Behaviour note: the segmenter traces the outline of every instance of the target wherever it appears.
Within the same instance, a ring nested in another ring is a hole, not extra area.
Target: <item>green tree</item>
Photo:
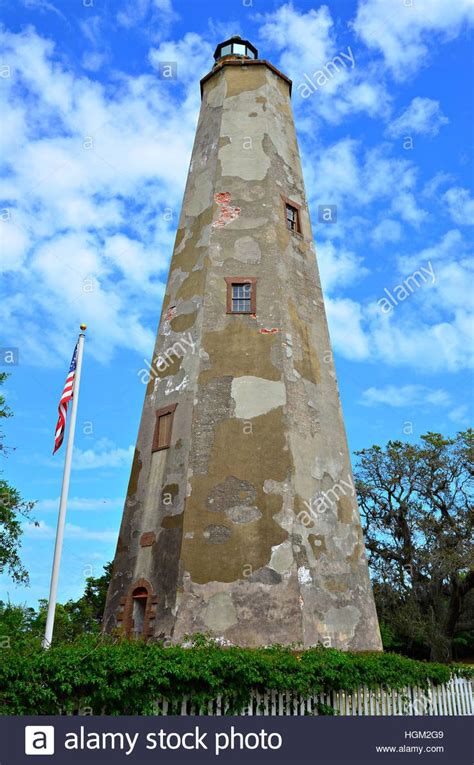
[[[0,600],[0,647],[4,648],[9,647],[13,644],[13,640],[17,643],[25,638],[29,638],[34,632],[34,623],[37,616],[35,609],[24,605],[16,605],[6,602]]]
[[[4,479],[0,477],[0,574],[7,573],[15,583],[28,584],[28,573],[20,560],[19,550],[21,546],[22,524],[24,520],[31,520],[31,511],[35,503],[23,501],[19,492]],[[11,417],[13,413],[6,404],[4,397],[0,394],[0,420]],[[4,433],[0,427],[0,452],[6,457],[8,450],[4,443]],[[0,373],[0,386],[7,380],[7,373]]]
[[[53,638],[55,642],[60,641],[69,641],[85,633],[99,633],[105,607],[105,601],[111,576],[112,563],[107,563],[104,567],[102,576],[96,577],[88,577],[83,595],[77,600],[71,599],[64,604],[57,604],[56,608]],[[32,625],[32,630],[41,635],[45,630],[48,600],[40,600],[39,605],[39,612]]]
[[[381,618],[387,638],[393,641],[398,634],[410,648],[427,645],[431,660],[447,661],[451,659],[457,644],[466,644],[474,625],[473,601],[474,577],[472,550],[473,534],[473,431],[469,429],[450,439],[431,432],[421,437],[420,445],[390,440],[386,447],[374,446],[356,453],[359,459],[356,475],[356,484],[370,564],[374,577],[374,588]]]
[[[105,564],[103,574],[98,577],[87,577],[84,593],[77,601],[69,600],[64,607],[70,621],[74,626],[76,634],[81,634],[85,632],[99,632],[101,627],[105,606],[107,592],[111,577],[112,563]]]

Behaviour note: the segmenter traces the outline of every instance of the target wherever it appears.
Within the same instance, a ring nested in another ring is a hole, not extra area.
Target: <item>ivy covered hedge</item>
[[[301,651],[279,646],[257,649],[230,647],[224,648],[203,638],[195,638],[192,647],[171,646],[88,636],[71,643],[58,643],[45,652],[38,641],[21,641],[1,650],[0,673],[0,713],[4,715],[54,714],[89,709],[95,714],[122,715],[152,714],[155,699],[162,696],[177,702],[185,695],[191,696],[196,705],[204,705],[221,693],[230,704],[230,712],[237,714],[248,701],[251,689],[263,690],[270,689],[306,694],[342,689],[350,691],[362,685],[372,688],[402,689],[407,686],[426,687],[429,680],[437,684],[445,683],[454,675],[467,677],[473,674],[469,668],[416,661],[394,654],[364,653],[346,653],[322,647]]]

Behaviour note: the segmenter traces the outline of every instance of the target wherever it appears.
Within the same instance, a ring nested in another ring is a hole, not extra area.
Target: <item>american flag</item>
[[[58,407],[59,416],[55,433],[55,442],[53,454],[59,449],[63,441],[66,423],[66,420],[68,405],[73,396],[73,390],[76,370],[78,347],[77,343],[76,343],[67,377]]]

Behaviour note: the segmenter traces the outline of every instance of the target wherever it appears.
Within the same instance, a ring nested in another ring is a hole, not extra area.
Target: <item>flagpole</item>
[[[54,624],[58,582],[65,524],[72,458],[79,393],[81,371],[86,325],[80,324],[81,331],[78,340],[76,370],[74,380],[71,414],[66,449],[61,495],[58,519],[52,572],[45,633],[42,644],[43,649],[51,646]]]

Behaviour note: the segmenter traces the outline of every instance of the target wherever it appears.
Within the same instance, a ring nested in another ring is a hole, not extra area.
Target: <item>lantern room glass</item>
[[[233,55],[256,59],[257,55],[256,51],[245,41],[236,41],[232,40],[222,44],[217,48],[215,56],[215,61],[226,56]]]

